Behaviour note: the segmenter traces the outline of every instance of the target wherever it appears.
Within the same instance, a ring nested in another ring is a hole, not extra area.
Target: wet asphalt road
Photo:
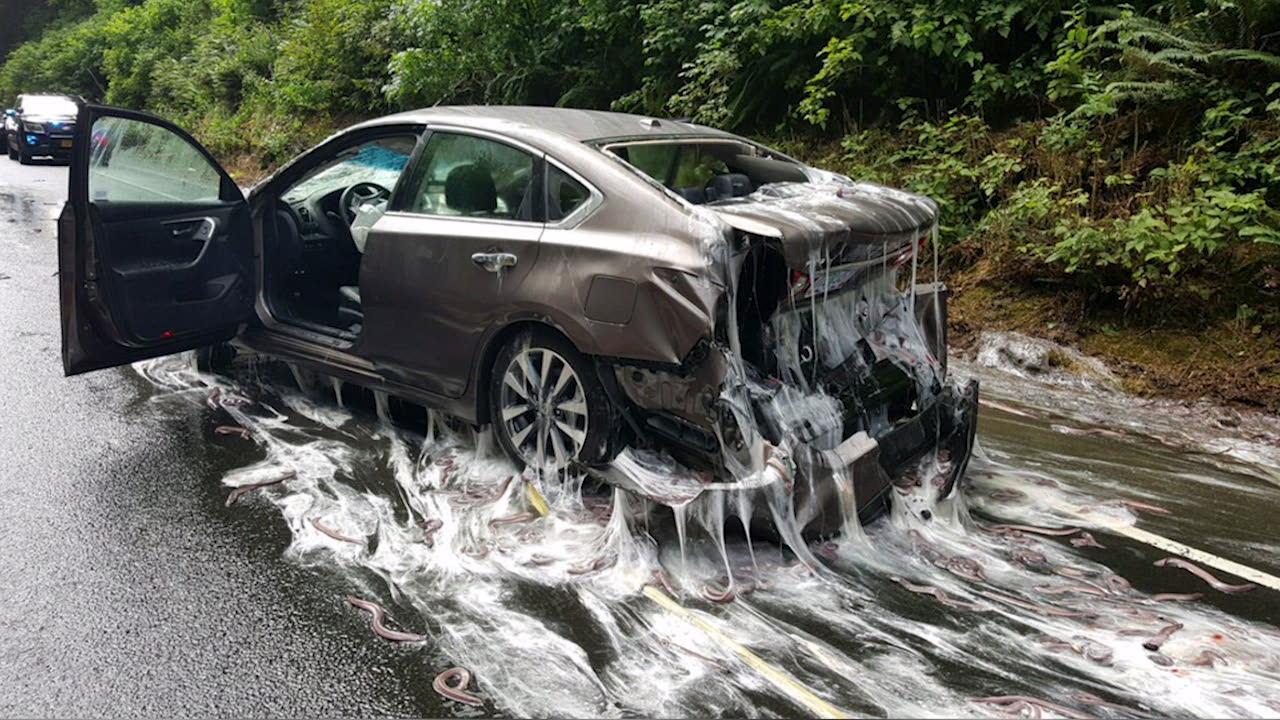
[[[212,433],[228,416],[197,402],[154,402],[155,388],[131,369],[114,369],[68,379],[62,377],[56,289],[56,220],[66,193],[67,168],[47,165],[24,167],[0,157],[0,354],[0,646],[0,716],[437,716],[456,712],[437,698],[429,685],[434,671],[419,653],[387,644],[369,632],[366,619],[340,602],[351,589],[338,575],[315,572],[281,557],[292,538],[279,513],[265,503],[226,508],[225,474],[256,460],[255,453]],[[1173,506],[1177,517],[1144,520],[1152,529],[1273,572],[1279,571],[1274,532],[1275,484],[1207,466],[1202,457],[1110,438],[1068,437],[1048,429],[1047,421],[1025,422],[1009,415],[984,413],[981,440],[991,453],[1019,466],[1049,471],[1104,498],[1120,492]],[[1081,550],[1121,571],[1145,592],[1204,590],[1191,577],[1152,570],[1155,551],[1099,534],[1113,550]],[[1238,596],[1212,595],[1205,601],[1235,616],[1275,625],[1280,612],[1275,596],[1258,593]],[[964,677],[977,671],[945,666],[940,674]],[[891,604],[892,597],[878,594],[876,604]]]
[[[0,157],[0,429],[0,716],[349,716],[430,714],[430,682],[360,625],[361,619],[333,601],[342,592],[306,570],[280,561],[291,535],[269,509],[232,512],[217,478],[243,460],[209,442],[213,410],[174,413],[142,400],[145,383],[128,369],[114,369],[69,379],[62,377],[56,278],[56,219],[66,194],[66,166],[23,166]]]

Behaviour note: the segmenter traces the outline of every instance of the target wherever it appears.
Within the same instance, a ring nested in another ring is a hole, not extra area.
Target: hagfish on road
[[[420,642],[425,640],[425,636],[391,630],[383,624],[386,614],[384,609],[375,603],[363,600],[349,595],[346,600],[352,605],[372,614],[372,626],[375,633],[385,639],[396,642]]]
[[[470,671],[463,668],[454,667],[444,671],[435,678],[432,684],[433,689],[442,696],[454,701],[473,706],[479,706],[484,703],[480,698],[471,694],[467,691],[472,679],[472,675]],[[449,684],[456,680],[456,684]]]
[[[1189,561],[1174,557],[1169,557],[1154,562],[1155,567],[1163,567],[1167,566],[1181,568],[1195,575],[1220,592],[1231,594],[1245,593],[1254,589],[1258,586],[1253,583],[1234,585],[1223,582],[1209,572]]]

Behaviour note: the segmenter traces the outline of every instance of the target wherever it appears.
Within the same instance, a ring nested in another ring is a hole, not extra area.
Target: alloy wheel
[[[588,405],[581,379],[566,359],[555,351],[541,347],[526,347],[515,354],[505,371],[501,387],[498,420],[511,445],[529,467],[551,471],[561,469],[578,456],[586,441],[588,430]]]

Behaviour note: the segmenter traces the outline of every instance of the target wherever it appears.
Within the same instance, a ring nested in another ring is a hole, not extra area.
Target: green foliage
[[[248,98],[262,98],[270,93],[270,81],[278,53],[278,41],[272,27],[263,23],[240,27],[218,21],[224,16],[218,15],[209,31],[198,38],[188,54],[182,57],[165,59],[158,63],[153,71],[149,106],[156,111],[183,121],[198,121],[212,116],[235,113]]]
[[[199,29],[206,25],[213,14],[207,0],[149,0],[144,4],[127,7],[112,14],[102,28],[101,37],[105,44],[102,60],[102,71],[109,84],[103,101],[121,106],[140,108],[148,107],[151,96],[153,75],[158,65],[184,56],[195,43]]]
[[[645,13],[647,36],[663,38],[663,42],[646,45],[646,56],[661,58],[653,64],[670,67],[672,58],[679,60],[681,85],[671,88],[663,109],[733,126],[762,127],[765,121],[806,124],[821,127],[869,122],[895,113],[904,100],[918,99],[932,107],[969,105],[980,110],[1037,96],[1043,75],[1042,46],[1059,24],[1058,11],[1070,5],[1064,0],[1039,1],[1010,0],[997,4],[974,0],[911,0],[895,3],[844,2],[812,0],[778,3],[745,0],[741,2],[702,2],[689,9],[681,24],[673,19],[677,11],[662,12],[667,3],[657,1]],[[663,77],[645,78],[650,88],[669,85]],[[758,93],[762,84],[772,90],[766,97]]]
[[[1175,283],[1186,272],[1199,268],[1227,244],[1238,240],[1280,244],[1280,234],[1275,227],[1260,224],[1268,218],[1269,212],[1261,192],[1239,194],[1227,188],[1196,189],[1188,197],[1179,197],[1160,207],[1142,209],[1126,217],[1097,220],[1083,219],[1060,219],[1052,231],[1059,240],[1051,245],[1028,245],[1025,250],[1051,264],[1061,265],[1066,273],[1081,273],[1100,280],[1113,278],[1123,297]]]
[[[46,11],[32,13],[28,36],[0,68],[0,98],[32,91],[67,91],[160,113],[192,128],[217,155],[244,159],[249,173],[280,161],[350,118],[439,103],[556,104],[682,116],[739,131],[786,134],[796,154],[815,155],[815,145],[839,147],[820,161],[863,179],[892,184],[935,197],[943,209],[944,260],[952,266],[1006,282],[1043,281],[1133,306],[1193,289],[1197,299],[1221,297],[1229,308],[1275,306],[1280,248],[1280,5],[1276,0],[1137,0],[1117,8],[1076,0],[902,0],[376,0],[45,0]]]
[[[11,104],[18,94],[29,92],[60,92],[83,95],[87,97],[101,97],[106,91],[107,82],[102,71],[102,58],[107,47],[103,31],[110,19],[110,13],[100,13],[76,22],[66,23],[50,28],[37,40],[23,44],[13,51],[0,71],[0,98]]]
[[[392,16],[399,31],[398,41],[403,47],[391,60],[387,96],[401,106],[427,105],[442,102],[551,104],[607,107],[610,101],[631,89],[627,84],[641,62],[634,32],[638,8],[625,0],[584,0],[575,3],[558,0],[398,0]]]
[[[391,50],[385,39],[388,31],[387,20],[393,0],[367,0],[361,3],[344,0],[311,0],[301,6],[284,28],[274,69],[275,95],[285,112],[371,112],[382,109],[382,88]]]
[[[1105,117],[1138,108],[1184,106],[1197,113],[1209,104],[1259,94],[1280,75],[1280,56],[1264,48],[1280,20],[1280,6],[1273,2],[1245,0],[1241,2],[1211,0],[1204,3],[1157,4],[1145,15],[1130,7],[1118,12],[1105,6],[1089,12],[1080,9],[1073,13],[1066,34],[1059,43],[1057,57],[1048,63],[1051,99],[1075,99],[1074,116]]]

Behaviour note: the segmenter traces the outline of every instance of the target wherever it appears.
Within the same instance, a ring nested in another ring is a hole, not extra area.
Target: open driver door
[[[229,340],[252,315],[254,302],[254,239],[248,205],[240,189],[206,150],[180,128],[148,114],[85,103],[78,114],[69,182],[69,199],[59,219],[58,237],[64,371],[72,375],[175,353]]]

